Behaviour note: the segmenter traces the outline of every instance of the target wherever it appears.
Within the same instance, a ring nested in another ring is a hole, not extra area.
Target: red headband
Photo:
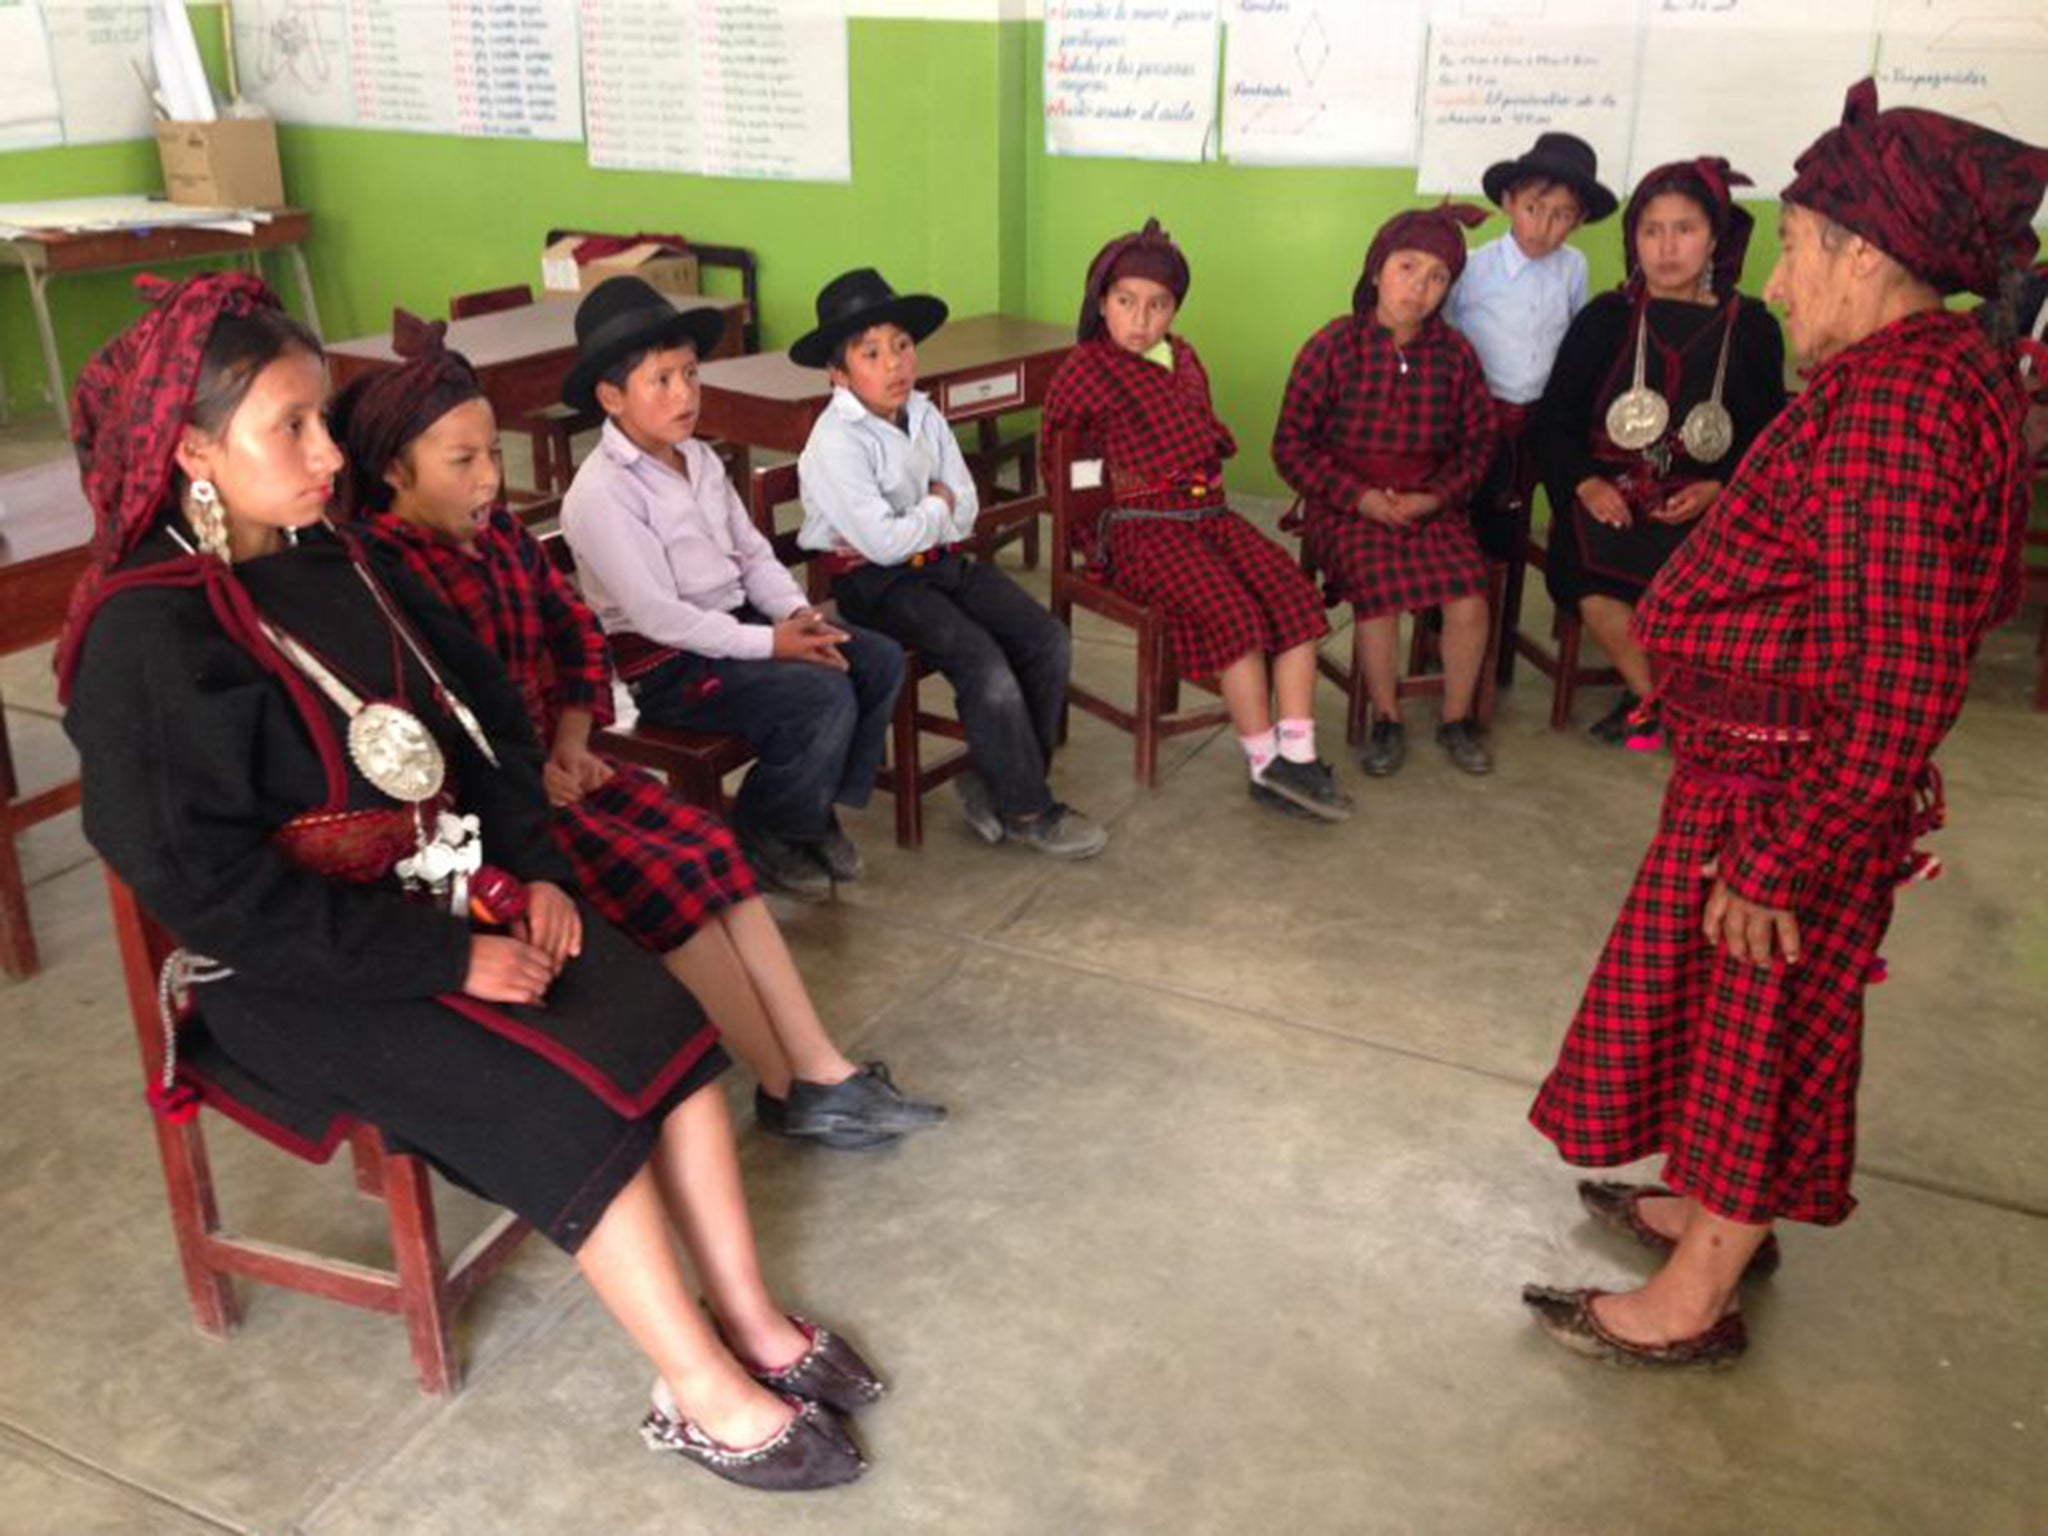
[[[1476,227],[1494,214],[1494,210],[1476,205],[1446,201],[1434,207],[1397,213],[1382,226],[1371,244],[1353,294],[1353,313],[1370,320],[1377,305],[1377,277],[1386,260],[1400,249],[1419,250],[1444,262],[1454,283],[1465,267],[1467,258],[1465,230]]]
[[[1149,218],[1141,230],[1117,237],[1104,246],[1090,264],[1076,338],[1083,343],[1103,333],[1104,325],[1099,309],[1110,288],[1120,278],[1140,278],[1158,282],[1172,293],[1177,307],[1184,300],[1192,279],[1186,258],[1155,218]]]
[[[349,459],[349,506],[352,513],[388,509],[393,495],[384,474],[403,448],[455,407],[485,394],[469,360],[445,347],[446,322],[427,322],[400,308],[393,315],[393,346],[403,363],[357,377],[337,395],[329,410],[332,429]]]

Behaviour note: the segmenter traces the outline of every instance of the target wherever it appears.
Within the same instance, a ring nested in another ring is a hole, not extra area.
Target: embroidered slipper
[[[1747,1349],[1746,1328],[1740,1311],[1730,1313],[1699,1334],[1659,1345],[1645,1344],[1620,1338],[1602,1326],[1593,1310],[1593,1302],[1608,1293],[1598,1289],[1563,1289],[1533,1284],[1525,1285],[1521,1296],[1544,1334],[1575,1353],[1618,1366],[1664,1369],[1722,1369],[1732,1365]]]
[[[1674,1191],[1659,1185],[1582,1179],[1577,1186],[1580,1201],[1585,1210],[1600,1223],[1631,1237],[1658,1255],[1667,1256],[1677,1247],[1674,1241],[1646,1224],[1637,1207],[1643,1198],[1676,1197]],[[1767,1278],[1778,1270],[1783,1257],[1775,1234],[1767,1237],[1751,1258],[1742,1276],[1745,1281]]]
[[[779,1432],[758,1446],[737,1449],[720,1442],[679,1412],[665,1381],[657,1381],[640,1433],[650,1451],[671,1451],[735,1484],[770,1492],[808,1491],[848,1484],[863,1475],[868,1465],[855,1443],[833,1416],[817,1403],[790,1397],[784,1398],[794,1411],[791,1419]]]
[[[747,1366],[754,1379],[775,1392],[817,1402],[848,1414],[878,1401],[887,1391],[886,1383],[843,1337],[792,1312],[787,1318],[809,1340],[807,1349],[796,1361],[775,1371],[766,1371]]]

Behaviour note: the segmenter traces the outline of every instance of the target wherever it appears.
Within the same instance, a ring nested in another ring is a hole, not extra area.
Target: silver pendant
[[[369,703],[356,712],[348,723],[349,756],[365,779],[380,792],[402,803],[420,803],[438,795],[445,781],[445,761],[438,745],[417,716],[390,703]]]
[[[409,888],[428,892],[458,916],[467,914],[469,879],[483,866],[479,819],[473,815],[457,815],[445,810],[438,812],[431,835],[422,826],[415,854],[397,863],[394,870]]]
[[[1668,403],[1660,393],[1639,385],[1621,394],[1610,404],[1605,421],[1607,435],[1617,447],[1631,451],[1641,450],[1658,440],[1668,428],[1670,412]]]
[[[1680,429],[1681,440],[1689,456],[1697,463],[1710,464],[1719,461],[1733,447],[1734,423],[1728,410],[1715,399],[1695,405],[1688,413]]]

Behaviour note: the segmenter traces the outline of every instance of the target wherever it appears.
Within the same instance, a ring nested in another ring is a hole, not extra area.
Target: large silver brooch
[[[348,724],[348,748],[351,759],[367,781],[380,792],[403,803],[418,803],[438,796],[445,779],[445,760],[437,743],[419,719],[407,710],[385,703],[369,703],[355,713]]]

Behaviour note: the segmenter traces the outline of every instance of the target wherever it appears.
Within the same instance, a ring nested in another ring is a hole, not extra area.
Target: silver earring
[[[226,563],[231,559],[225,512],[218,495],[217,489],[209,479],[199,478],[192,481],[188,489],[189,502],[187,515],[203,551]]]

